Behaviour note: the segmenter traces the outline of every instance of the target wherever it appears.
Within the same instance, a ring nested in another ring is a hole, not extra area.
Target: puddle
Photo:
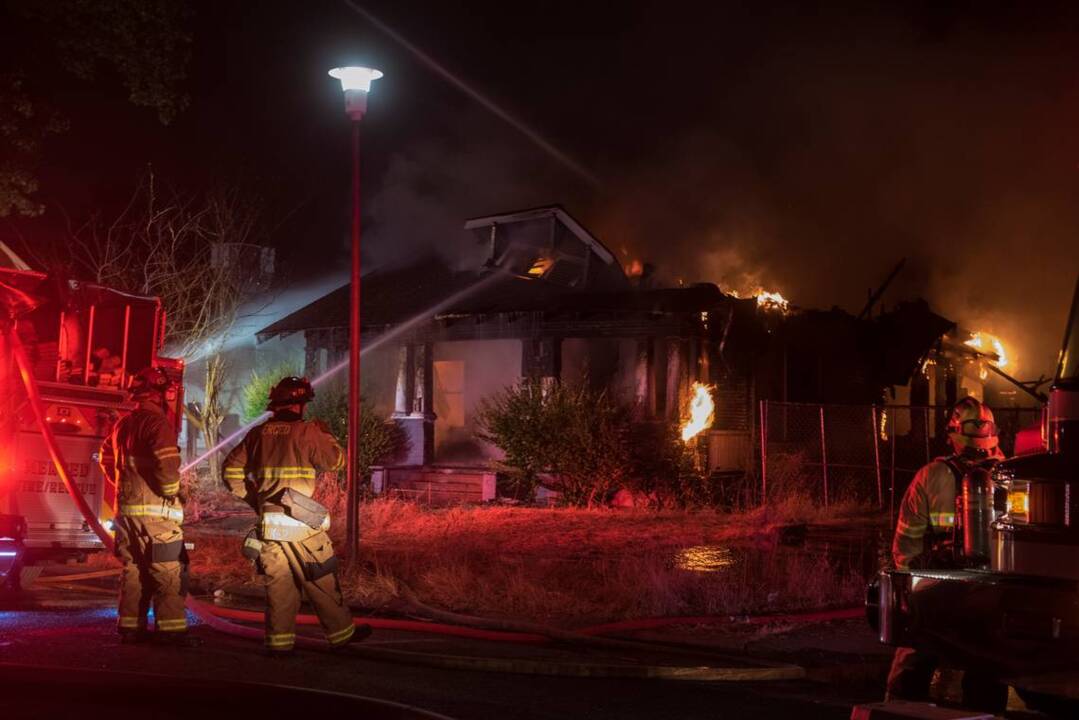
[[[792,529],[781,528],[773,543],[733,543],[721,545],[703,545],[680,548],[674,552],[672,563],[675,568],[696,573],[722,573],[736,570],[752,573],[760,570],[762,577],[785,571],[817,566],[860,576],[866,579],[871,578],[881,566],[890,543],[883,530],[875,527],[845,528],[818,528],[799,526]]]
[[[718,572],[735,564],[735,556],[731,548],[722,546],[703,545],[681,549],[676,554],[674,561],[675,566],[680,569],[697,572]]]

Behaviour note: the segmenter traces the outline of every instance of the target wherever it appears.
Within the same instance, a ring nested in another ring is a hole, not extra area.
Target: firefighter
[[[992,410],[975,398],[967,397],[956,403],[949,416],[947,431],[953,450],[951,455],[937,458],[918,471],[903,497],[892,547],[893,562],[898,570],[954,568],[954,534],[957,490],[962,478],[975,467],[996,464],[1002,457]],[[920,701],[928,699],[931,681],[938,664],[937,656],[912,648],[897,648],[887,680],[887,698]],[[962,681],[965,703],[991,710],[1003,708],[1007,695],[1007,688],[973,672],[966,672]]]
[[[100,450],[102,470],[115,481],[118,491],[118,504],[116,522],[116,554],[123,561],[117,626],[123,643],[132,643],[152,639],[161,644],[196,646],[200,642],[189,634],[184,606],[187,561],[182,530],[183,510],[180,498],[180,457],[176,434],[166,415],[167,398],[177,390],[163,369],[150,367],[142,370],[131,379],[130,392],[139,407],[117,423]],[[151,636],[147,631],[147,614],[152,600],[156,630]]]
[[[304,593],[317,613],[328,642],[339,648],[370,635],[369,625],[356,626],[343,598],[337,576],[337,560],[327,531],[330,520],[327,509],[312,499],[318,472],[340,470],[345,464],[345,454],[323,423],[303,420],[305,405],[314,398],[314,390],[306,378],[285,377],[270,391],[268,408],[273,417],[255,428],[231,451],[224,462],[223,481],[231,493],[247,502],[259,515],[258,525],[244,541],[243,554],[254,561],[258,572],[266,578],[267,602],[265,643],[269,656],[278,657],[291,654],[295,643],[296,616]]]

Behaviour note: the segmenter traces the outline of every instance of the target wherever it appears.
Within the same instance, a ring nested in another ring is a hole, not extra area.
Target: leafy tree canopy
[[[38,188],[36,168],[42,146],[49,136],[65,131],[70,123],[55,101],[57,89],[70,85],[73,79],[89,83],[120,83],[132,104],[153,109],[162,123],[169,124],[186,106],[189,100],[182,88],[190,55],[191,36],[187,28],[188,6],[183,0],[8,0],[0,5],[0,73],[0,216],[39,214],[44,209],[34,196]]]

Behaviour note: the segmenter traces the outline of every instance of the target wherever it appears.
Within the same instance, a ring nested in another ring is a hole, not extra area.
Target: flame
[[[1009,357],[1001,340],[994,335],[984,332],[973,333],[973,336],[965,344],[981,352],[988,354],[994,354],[998,357],[994,364],[999,368],[1003,368],[1007,366],[1009,362]],[[993,362],[992,358],[988,359]]]
[[[761,289],[757,292],[756,297],[758,308],[770,311],[776,311],[785,314],[789,312],[789,302],[778,292],[769,292]]]
[[[687,442],[711,425],[714,418],[715,405],[711,393],[712,387],[696,381],[693,386],[693,395],[689,403],[689,419],[682,425],[681,434],[683,442]]]
[[[882,441],[888,441],[888,430],[887,432],[888,414],[887,409],[882,409],[880,414],[879,429],[879,436]]]
[[[640,260],[634,259],[629,264],[626,270],[627,276],[633,278],[640,277],[643,273],[643,265]]]
[[[527,272],[528,275],[532,277],[542,277],[553,266],[554,262],[551,258],[540,257],[532,265]]]

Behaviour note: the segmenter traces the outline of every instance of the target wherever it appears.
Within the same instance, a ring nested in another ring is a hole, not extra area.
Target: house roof
[[[469,219],[464,226],[464,230],[477,230],[495,225],[502,225],[548,218],[553,218],[558,221],[608,265],[615,263],[615,256],[597,239],[564,209],[559,206],[546,206],[526,210]]]
[[[437,260],[432,259],[406,267],[373,272],[362,278],[361,299],[361,323],[365,330],[401,324],[418,317],[437,318],[542,312],[549,316],[586,313],[693,313],[709,310],[733,299],[725,295],[714,285],[704,284],[685,288],[591,292],[574,290],[539,280],[532,280],[494,270],[454,272]],[[346,284],[257,332],[259,341],[312,329],[346,328],[349,322],[350,285]]]

